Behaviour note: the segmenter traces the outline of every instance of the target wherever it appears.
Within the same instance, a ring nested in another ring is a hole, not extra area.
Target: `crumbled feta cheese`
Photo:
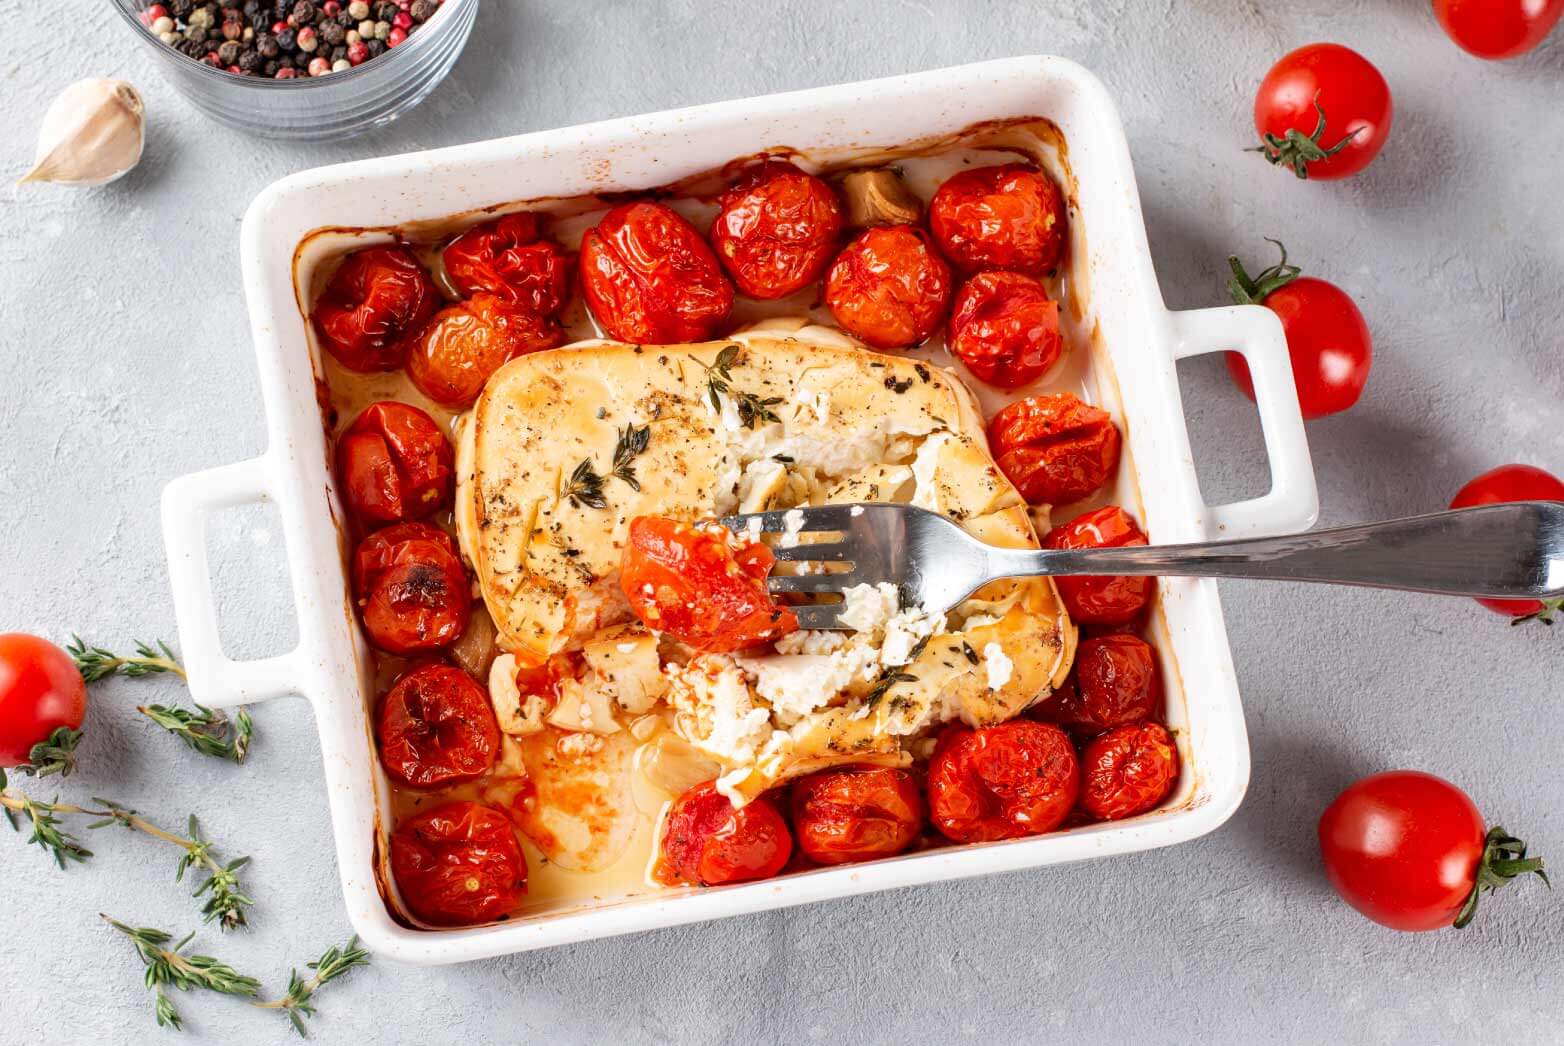
[[[829,654],[841,648],[847,641],[843,632],[838,631],[808,630],[798,630],[782,637],[774,643],[777,654]]]
[[[850,685],[871,683],[879,673],[879,650],[869,643],[856,641],[830,654],[801,654],[738,658],[739,665],[755,679],[755,691],[770,704],[773,716],[780,725],[791,725],[810,713],[829,705]]]
[[[837,618],[841,624],[857,632],[872,632],[883,629],[887,621],[898,612],[900,604],[899,595],[895,586],[888,583],[881,583],[876,586],[865,584],[855,585],[843,592],[844,606]]]
[[[499,728],[508,735],[525,736],[542,730],[548,709],[547,703],[541,695],[531,694],[524,703],[516,680],[518,665],[514,655],[506,653],[496,657],[491,666],[488,679],[489,695]]]
[[[778,545],[783,548],[793,548],[799,544],[799,536],[804,524],[804,515],[801,509],[794,508],[785,512],[783,518],[784,530]]]
[[[850,509],[850,518],[856,518],[862,515],[864,511],[863,505],[853,505]]]
[[[1014,665],[1012,661],[1005,653],[998,642],[988,642],[983,649],[984,665],[986,673],[988,690],[996,691],[1004,687],[1012,677]]]
[[[731,658],[720,655],[708,655],[697,659],[673,676],[670,694],[680,734],[697,747],[726,765],[750,765],[773,731],[769,709],[755,705],[746,677]]]

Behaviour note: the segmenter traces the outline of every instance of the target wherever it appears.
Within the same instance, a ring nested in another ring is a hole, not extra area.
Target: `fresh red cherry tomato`
[[[791,786],[793,825],[800,849],[817,863],[831,865],[877,859],[901,853],[918,837],[925,819],[925,807],[916,776],[907,771],[888,767],[849,767],[821,772],[800,779]]]
[[[951,297],[951,271],[922,230],[909,224],[868,228],[849,243],[833,262],[826,277],[825,300],[839,326],[872,347],[886,349],[912,347],[927,339],[944,319]]]
[[[0,634],[0,767],[16,767],[30,764],[42,768],[43,752],[34,760],[34,747],[50,742],[57,730],[79,731],[86,713],[86,685],[71,656],[54,644],[37,636],[23,633]],[[69,773],[71,766],[69,755],[74,739],[64,745],[63,761],[53,772]]]
[[[747,173],[718,197],[719,211],[711,230],[711,241],[716,254],[742,293],[761,300],[778,299],[796,292],[818,279],[832,258],[844,224],[840,203],[830,185],[785,161],[772,160]]]
[[[735,293],[709,246],[692,224],[670,208],[659,203],[637,202],[614,207],[583,237],[580,254],[580,273],[583,292],[592,313],[612,339],[639,344],[697,343],[713,336],[728,317]]]
[[[447,504],[453,491],[454,463],[452,447],[433,419],[421,409],[394,401],[382,401],[367,406],[336,442],[337,471],[344,503],[357,519],[372,525],[425,518]]]
[[[1077,649],[1075,667],[1075,687],[1065,700],[1058,703],[1049,719],[1085,733],[1095,734],[1120,726],[1158,717],[1162,712],[1163,693],[1154,649],[1139,637],[1127,634],[1110,634],[1082,640]]]
[[[1118,625],[1134,620],[1147,606],[1155,589],[1155,579],[1148,577],[1056,577],[1055,583],[1070,614],[1079,624]],[[1148,539],[1133,519],[1119,506],[1108,506],[1083,515],[1051,530],[1042,541],[1045,548],[1071,548],[1144,546]]]
[[[765,795],[737,809],[715,787],[714,782],[705,782],[683,793],[669,808],[662,839],[663,863],[667,872],[683,883],[717,885],[770,878],[781,871],[790,856],[793,843],[788,826],[772,800]]]
[[[1080,804],[1088,813],[1102,820],[1124,819],[1153,809],[1170,794],[1179,775],[1179,761],[1176,747],[1167,729],[1159,723],[1141,722],[1116,727],[1092,740],[1082,752],[1083,781]]]
[[[1373,358],[1372,340],[1368,327],[1353,300],[1335,285],[1313,277],[1299,276],[1299,268],[1287,264],[1285,248],[1278,242],[1282,260],[1250,280],[1236,256],[1229,259],[1235,275],[1228,285],[1237,304],[1263,304],[1280,318],[1285,335],[1301,409],[1305,418],[1314,419],[1345,410],[1357,402],[1368,380]],[[1226,359],[1229,371],[1246,396],[1255,399],[1252,377],[1242,355],[1228,352]]]
[[[1526,844],[1498,827],[1485,830],[1484,818],[1468,795],[1450,782],[1425,772],[1402,770],[1367,776],[1348,787],[1324,812],[1317,827],[1326,876],[1341,897],[1369,919],[1396,930],[1419,931],[1467,925],[1475,913],[1480,895],[1518,876],[1533,873],[1544,877],[1542,859],[1526,857]]]
[[[1066,204],[1060,188],[1047,174],[1021,164],[1007,164],[963,170],[940,185],[929,205],[929,221],[934,238],[947,258],[961,271],[1011,270],[1033,276],[1049,275],[1058,265],[1067,244]]]
[[[1044,834],[1059,826],[1075,804],[1080,785],[1080,772],[1073,744],[1058,726],[1026,719],[1018,719],[975,730],[953,726],[940,736],[928,768],[929,807],[933,824],[943,835],[957,842],[977,842]]]
[[[1491,504],[1524,501],[1564,501],[1564,482],[1538,467],[1518,464],[1501,465],[1475,478],[1460,489],[1450,504],[1452,509]],[[1478,599],[1479,603],[1498,613],[1511,616],[1515,623],[1536,619],[1551,624],[1555,616],[1564,606],[1564,600],[1522,600]]]
[[[497,809],[475,802],[453,801],[401,821],[391,839],[391,867],[401,899],[418,919],[433,925],[452,926],[491,922],[516,908],[526,891],[528,866],[508,817]]]
[[[389,775],[403,784],[420,788],[438,787],[479,777],[492,768],[500,748],[500,733],[486,690],[460,669],[446,664],[424,664],[401,676],[382,700],[377,719],[381,763]]]
[[[1466,51],[1481,58],[1493,60],[1512,58],[1532,50],[1545,39],[1564,15],[1564,0],[1432,0],[1434,12],[1448,36]]]
[[[1068,392],[1024,398],[1001,409],[989,422],[988,439],[997,464],[1029,504],[1066,505],[1087,498],[1107,483],[1118,467],[1122,439],[1109,414]]]
[[[466,626],[471,606],[470,586],[450,535],[427,524],[412,522],[394,525],[374,533],[361,542],[354,557],[353,582],[365,632],[373,645],[392,654],[407,655],[438,650],[456,641]]]
[[[554,321],[485,291],[439,311],[412,342],[406,364],[407,375],[418,389],[435,402],[454,409],[465,409],[475,402],[489,377],[509,360],[536,351],[555,347],[563,341],[563,329]]]
[[[637,517],[631,521],[621,572],[621,586],[633,612],[651,629],[667,633],[702,652],[730,652],[774,640],[798,628],[796,614],[775,602],[764,583],[775,559],[769,548],[756,542],[735,548],[731,533],[717,524],[696,525],[658,517]]]
[[[1020,273],[995,271],[981,273],[968,280],[957,294],[950,319],[948,341],[951,352],[980,379],[996,387],[1011,389],[1030,383],[1053,367],[1063,350],[1058,307],[1038,281]]]
[[[1390,132],[1393,108],[1389,87],[1378,70],[1358,53],[1337,44],[1318,43],[1304,46],[1280,58],[1261,82],[1254,102],[1254,123],[1263,145],[1255,149],[1274,165],[1290,167],[1298,178],[1341,179],[1361,171],[1376,157]]]
[[[564,307],[569,291],[571,256],[563,246],[544,235],[541,218],[532,212],[520,212],[472,227],[445,247],[441,259],[452,285],[465,297],[473,297],[482,292],[490,293],[542,316],[554,316]]]
[[[399,246],[376,246],[351,253],[342,263],[315,304],[312,320],[323,347],[347,369],[364,372],[396,370],[404,364],[410,342],[437,308],[439,293],[429,275],[409,250]]]

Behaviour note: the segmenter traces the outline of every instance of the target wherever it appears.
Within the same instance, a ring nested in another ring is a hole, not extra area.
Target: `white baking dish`
[[[380,814],[385,791],[373,745],[361,672],[367,658],[347,600],[327,447],[315,394],[316,373],[294,280],[295,253],[312,229],[406,225],[521,200],[651,188],[773,146],[826,151],[887,147],[951,134],[980,121],[1042,115],[1059,126],[1077,184],[1078,240],[1072,277],[1089,291],[1085,329],[1096,326],[1089,386],[1095,398],[1120,414],[1130,450],[1116,497],[1139,515],[1156,543],[1296,531],[1312,526],[1317,510],[1316,490],[1280,324],[1270,312],[1253,306],[1171,313],[1164,307],[1152,270],[1131,163],[1118,115],[1100,82],[1071,61],[1032,56],[876,81],[732,102],[316,170],[274,183],[250,207],[242,231],[243,269],[268,424],[269,449],[256,459],[176,479],[165,491],[162,508],[180,636],[194,699],[217,708],[299,692],[315,705],[342,880],[351,921],[369,948],[417,963],[457,961],[907,885],[1128,852],[1190,840],[1220,825],[1240,803],[1249,775],[1247,741],[1215,583],[1165,581],[1154,625],[1168,683],[1170,723],[1178,734],[1185,769],[1177,792],[1163,808],[1127,822],[1095,825],[1031,839],[928,851],[863,866],[822,869],[749,885],[677,891],[462,930],[422,931],[389,911],[377,871],[388,826]],[[232,661],[221,650],[206,558],[205,519],[214,508],[259,501],[275,502],[282,518],[300,637],[296,650],[263,661]],[[1262,498],[1224,506],[1206,506],[1199,493],[1178,393],[1176,359],[1228,348],[1244,353],[1255,379],[1273,486]]]

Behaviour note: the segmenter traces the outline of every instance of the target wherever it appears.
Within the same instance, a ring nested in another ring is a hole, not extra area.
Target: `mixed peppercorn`
[[[443,0],[203,0],[167,0],[149,5],[139,16],[154,34],[185,56],[233,74],[281,79],[321,76],[353,68],[403,43],[437,13]]]

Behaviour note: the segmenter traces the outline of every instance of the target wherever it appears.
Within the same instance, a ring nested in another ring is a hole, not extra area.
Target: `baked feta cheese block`
[[[1048,578],[995,582],[947,615],[898,605],[894,588],[861,586],[847,593],[846,631],[790,633],[772,645],[731,654],[699,654],[636,623],[618,581],[630,521],[641,515],[693,521],[746,512],[851,502],[905,501],[942,513],[985,542],[1006,547],[1038,546],[1025,502],[991,460],[975,398],[951,373],[918,360],[870,352],[835,330],[773,320],[720,342],[648,347],[596,341],[519,357],[498,370],[458,429],[456,521],[462,550],[474,570],[504,650],[523,666],[571,655],[586,666],[569,690],[570,715],[535,707],[530,716],[602,734],[654,709],[670,717],[677,734],[720,767],[719,788],[739,803],[790,777],[841,763],[906,764],[943,722],[989,725],[1010,718],[1051,693],[1070,669],[1077,634]],[[501,724],[523,727],[530,717],[502,682]]]

